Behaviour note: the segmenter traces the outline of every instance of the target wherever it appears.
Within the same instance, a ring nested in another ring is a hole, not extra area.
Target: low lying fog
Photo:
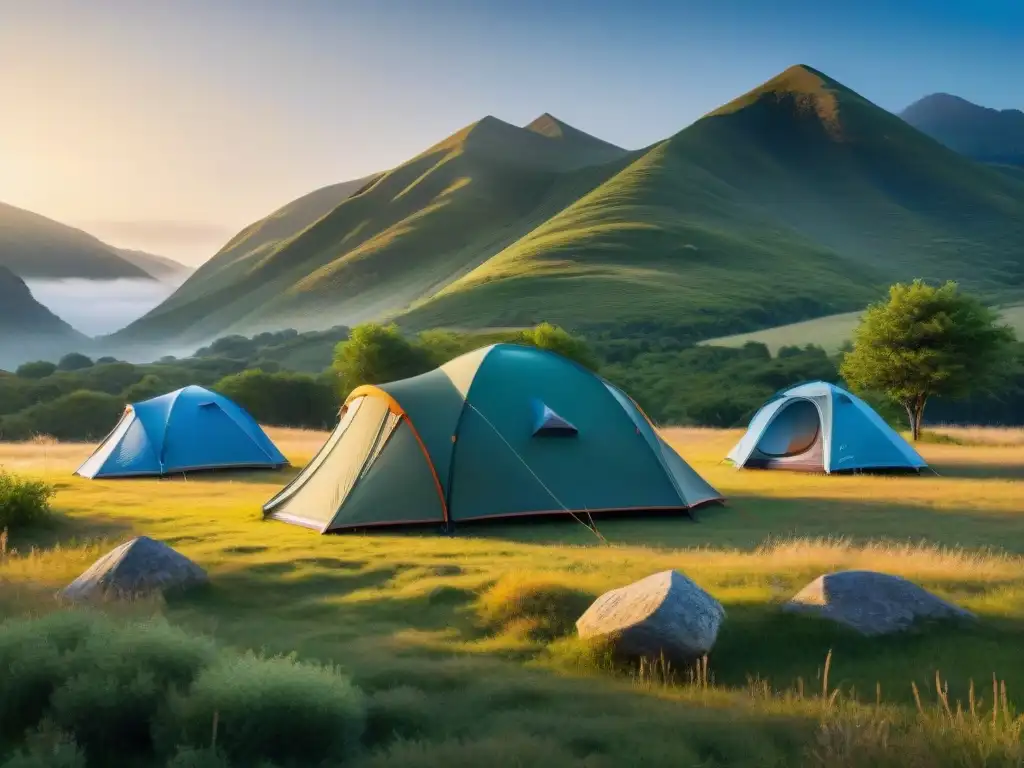
[[[79,331],[90,336],[108,334],[120,329],[149,311],[170,295],[181,283],[150,280],[122,279],[105,281],[77,279],[26,281],[35,299]]]

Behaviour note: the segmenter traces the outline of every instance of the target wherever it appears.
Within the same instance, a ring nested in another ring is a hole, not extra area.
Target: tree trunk
[[[921,424],[926,403],[926,397],[921,397],[912,401],[908,401],[904,403],[912,433],[912,439],[915,443],[919,440],[921,429]]]
[[[917,439],[917,435],[915,427],[916,423],[914,408],[912,401],[905,401],[903,404],[908,416],[908,425],[912,433],[912,438],[915,442]]]

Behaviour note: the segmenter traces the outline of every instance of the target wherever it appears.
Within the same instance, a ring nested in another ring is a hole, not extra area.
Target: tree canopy
[[[365,384],[379,384],[424,373],[433,367],[433,361],[426,350],[403,336],[396,325],[382,325],[374,323],[367,323],[353,328],[348,339],[338,344],[335,351],[332,368],[338,379],[338,383],[343,396],[356,387]]]
[[[57,365],[57,369],[61,371],[75,371],[90,367],[94,365],[93,360],[82,353],[72,352],[61,358]]]
[[[520,332],[514,340],[519,343],[554,352],[574,361],[593,371],[597,370],[600,364],[598,359],[584,340],[574,336],[560,327],[545,322],[534,327]]]
[[[919,438],[921,421],[928,399],[933,396],[961,398],[975,392],[991,390],[1008,372],[1012,359],[1010,347],[1015,337],[1012,329],[999,323],[998,315],[975,298],[960,292],[956,283],[948,282],[938,288],[916,280],[909,284],[895,284],[890,288],[888,299],[869,306],[856,331],[852,350],[845,354],[841,366],[841,375],[856,392],[882,392],[906,409],[914,439]]]

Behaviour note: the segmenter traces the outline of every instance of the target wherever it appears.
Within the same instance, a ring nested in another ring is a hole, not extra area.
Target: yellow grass
[[[1009,446],[1017,446],[1024,445],[1024,427],[982,427],[960,426],[942,426],[938,427],[928,427],[927,431],[948,436],[963,442],[984,445]]]
[[[1024,671],[1018,652],[1024,636],[1024,450],[1001,432],[970,430],[972,445],[926,444],[919,449],[939,474],[906,477],[834,476],[737,470],[720,462],[741,431],[669,428],[663,434],[729,500],[724,507],[702,509],[694,522],[683,518],[597,519],[606,545],[578,521],[462,527],[451,537],[431,531],[326,537],[298,527],[261,520],[260,507],[297,471],[191,476],[186,479],[90,481],[71,476],[92,446],[32,443],[0,445],[0,466],[44,477],[58,486],[55,507],[62,520],[51,530],[11,534],[12,553],[0,557],[0,612],[11,614],[53,609],[52,591],[67,583],[116,542],[141,533],[165,541],[206,568],[214,585],[208,593],[140,610],[162,610],[172,621],[213,634],[228,644],[343,662],[369,691],[410,686],[428,709],[440,689],[448,705],[505,717],[501,704],[477,701],[499,683],[502,690],[544,690],[551,708],[570,710],[582,696],[595,708],[593,723],[671,717],[666,707],[695,706],[686,691],[658,690],[657,701],[636,702],[645,691],[625,692],[613,680],[567,677],[562,640],[544,648],[573,621],[564,614],[604,591],[664,569],[679,568],[724,604],[728,617],[710,661],[713,678],[727,690],[747,690],[749,677],[784,690],[798,679],[813,680],[830,648],[836,684],[871,694],[879,682],[890,700],[912,704],[910,681],[925,689],[938,667],[951,681],[951,695],[965,693],[967,681],[1005,677],[1012,695],[1024,690]],[[891,640],[865,640],[813,621],[780,614],[778,605],[821,572],[859,567],[906,576],[979,614],[980,627]],[[326,433],[270,429],[270,435],[297,468],[309,460],[326,438]],[[742,706],[728,695],[714,707]]]

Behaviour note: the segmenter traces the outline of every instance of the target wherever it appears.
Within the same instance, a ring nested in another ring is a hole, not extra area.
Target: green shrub
[[[51,720],[61,731],[72,735],[92,761],[108,765],[127,756],[145,756],[153,754],[151,728],[155,717],[165,709],[172,690],[185,689],[202,669],[214,663],[218,657],[216,649],[208,640],[191,636],[162,622],[121,626],[103,618],[75,611],[56,613],[41,619],[10,621],[0,626],[0,669],[7,671],[0,689],[0,726],[7,741],[43,720]]]
[[[61,358],[57,365],[57,369],[61,371],[75,371],[85,369],[93,366],[93,361],[88,357],[80,353],[69,353]]]
[[[123,390],[139,381],[144,375],[142,369],[132,364],[124,362],[117,362],[108,364],[100,364],[72,373],[61,374],[61,379],[73,379],[75,383],[72,391],[80,389],[105,393],[111,395],[119,395]]]
[[[109,433],[124,412],[124,402],[120,397],[98,392],[81,390],[57,398],[51,401],[33,405],[18,414],[19,420],[28,425],[33,434],[46,434],[61,440],[99,440]]]
[[[80,749],[71,736],[53,727],[52,723],[45,722],[27,737],[25,747],[17,751],[1,764],[0,768],[87,768],[85,753]]]
[[[171,760],[167,762],[166,768],[232,768],[224,753],[215,747],[193,748],[181,748]]]
[[[365,741],[368,745],[380,744],[392,741],[396,738],[414,738],[428,733],[435,716],[434,709],[426,693],[421,689],[406,685],[376,691],[367,697],[367,721]]]
[[[152,751],[150,726],[172,691],[186,688],[203,669],[218,658],[214,646],[207,640],[190,636],[163,623],[131,625],[124,628],[102,623],[94,626],[93,631],[67,665],[68,678],[54,691],[50,701],[51,716],[58,726],[72,733],[90,756],[114,757],[127,754],[146,754]]]
[[[546,323],[542,323],[532,328],[521,332],[513,340],[518,343],[554,352],[570,359],[591,370],[597,371],[600,366],[600,361],[594,353],[583,340],[572,335],[560,327]]]
[[[143,378],[125,389],[121,394],[121,399],[127,404],[135,403],[150,399],[161,395],[173,390],[173,388],[168,386],[160,377],[154,374],[146,374]]]
[[[46,361],[36,361],[23,364],[16,369],[15,374],[18,377],[28,379],[39,379],[47,377],[56,372],[57,368],[56,364]]]
[[[0,416],[0,442],[21,442],[30,439],[33,435],[30,422],[18,413],[13,415]]]
[[[125,625],[92,613],[67,610],[36,619],[9,620],[0,625],[0,742],[12,745],[34,727],[39,731],[12,759],[17,766],[78,766],[72,761],[81,749],[91,765],[146,764],[162,756],[178,768],[227,766],[229,758],[247,766],[270,766],[269,760],[306,765],[327,759],[342,760],[358,749],[364,726],[364,704],[359,692],[335,670],[284,659],[227,656],[206,639],[194,637],[161,621]],[[210,749],[215,712],[219,721],[216,749]]]
[[[56,492],[54,487],[40,480],[21,477],[0,468],[0,529],[5,528],[14,529],[40,523],[46,520],[50,513],[49,502]]]
[[[250,766],[260,759],[305,765],[331,761],[332,766],[348,758],[358,749],[365,725],[365,707],[362,695],[346,678],[332,668],[300,663],[286,658],[262,659],[251,654],[222,662],[203,671],[186,694],[174,700],[162,730],[165,740],[185,746],[210,745],[213,720],[217,717],[217,745],[232,760]]]
[[[243,407],[261,424],[321,429],[333,427],[336,421],[339,404],[337,395],[329,380],[305,374],[281,372],[272,373],[261,370],[250,370],[228,376],[216,384],[214,388]]]
[[[67,654],[74,654],[92,631],[94,618],[77,612],[59,612],[34,620],[9,620],[0,625],[0,669],[5,673],[0,690],[0,741],[13,738],[39,723],[48,713],[49,701],[54,691],[67,677]]]

